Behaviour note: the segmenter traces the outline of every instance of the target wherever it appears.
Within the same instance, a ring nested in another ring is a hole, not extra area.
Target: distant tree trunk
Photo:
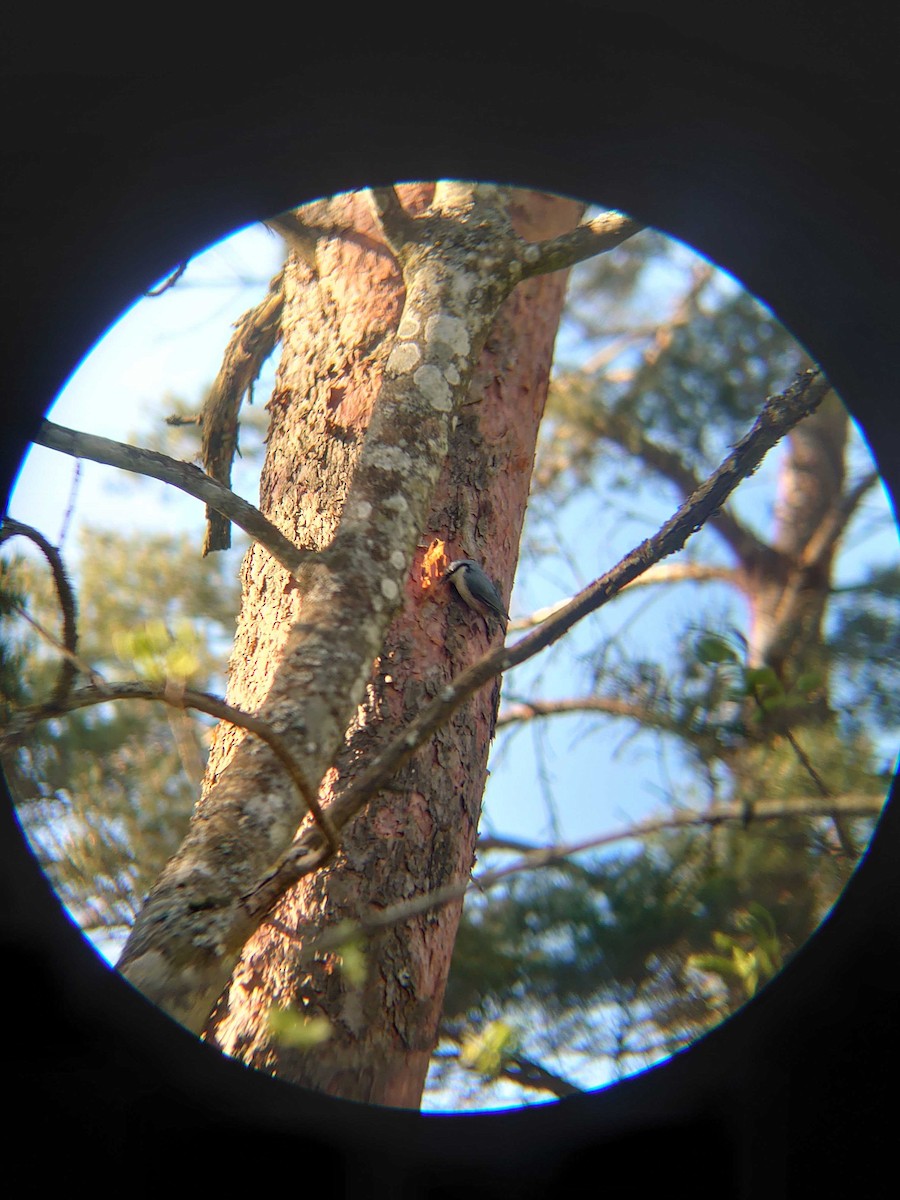
[[[468,877],[474,862],[474,847],[499,690],[488,686],[456,714],[347,828],[338,857],[283,897],[267,924],[251,937],[204,1033],[206,1039],[245,1063],[326,1093],[386,1105],[417,1108],[433,1050],[461,907],[458,902],[406,920],[367,940],[364,982],[351,978],[337,953],[302,957],[303,936]],[[327,545],[336,528],[384,366],[383,346],[402,315],[403,286],[393,258],[380,241],[367,205],[355,195],[314,206],[316,220],[336,233],[318,242],[315,258],[296,253],[287,266],[282,359],[270,408],[271,423],[260,506],[288,535],[312,549]],[[414,568],[420,580],[425,552],[434,538],[444,542],[451,557],[471,556],[484,563],[509,599],[566,279],[560,271],[521,283],[503,305],[480,359],[468,402],[460,415]],[[341,792],[376,749],[489,644],[485,625],[439,584],[424,594],[411,576],[402,613],[391,628],[339,760],[322,785],[322,802]],[[286,632],[298,618],[298,597],[285,570],[256,546],[244,561],[242,607],[231,665],[229,701],[253,712],[264,697]],[[512,192],[509,209],[518,233],[533,241],[573,229],[582,214],[581,204],[536,193]],[[290,1007],[300,1018],[327,1017],[331,1036],[315,1048],[299,1049],[272,1033],[269,1010]],[[243,735],[222,725],[210,756],[207,785],[223,770]],[[429,203],[431,188],[412,184],[400,190],[406,208],[417,213]]]
[[[841,515],[845,481],[845,456],[848,434],[848,413],[834,393],[830,394],[817,411],[791,433],[780,474],[770,551],[758,559],[746,574],[751,609],[750,660],[754,665],[770,664],[787,683],[812,666],[822,668],[821,655],[816,653],[822,638],[822,623],[829,596],[834,550],[845,525]]]

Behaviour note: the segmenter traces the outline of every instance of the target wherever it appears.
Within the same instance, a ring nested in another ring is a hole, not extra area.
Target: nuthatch
[[[484,617],[489,636],[492,632],[488,617],[495,617],[504,627],[509,620],[509,615],[503,605],[498,591],[494,584],[478,564],[469,558],[451,562],[444,574],[443,578],[453,583],[459,595],[468,607],[479,613]]]

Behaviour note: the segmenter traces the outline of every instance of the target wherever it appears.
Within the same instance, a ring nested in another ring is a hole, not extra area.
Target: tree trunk
[[[848,413],[833,391],[817,410],[791,433],[780,473],[773,534],[768,550],[746,568],[745,577],[751,609],[749,656],[751,665],[771,665],[787,684],[811,668],[822,669],[821,656],[816,653],[821,644],[822,623],[829,596],[834,551],[843,526],[840,515],[845,479],[845,455],[848,433]]]
[[[267,922],[251,937],[204,1033],[207,1040],[252,1066],[330,1094],[387,1105],[417,1108],[434,1046],[461,904],[447,905],[395,924],[366,941],[362,982],[348,967],[348,954],[303,951],[305,936],[469,877],[500,685],[477,694],[352,822],[336,859],[283,897]],[[508,600],[530,484],[536,439],[547,390],[554,338],[564,299],[564,272],[526,280],[504,302],[481,355],[467,402],[460,413],[399,616],[391,627],[339,759],[324,781],[319,798],[325,804],[349,784],[365,761],[461,669],[489,647],[485,623],[462,606],[433,571],[423,599],[421,579],[429,576],[427,552],[432,543],[445,544],[450,558],[470,556],[485,564]],[[312,549],[327,546],[337,526],[384,366],[383,350],[403,310],[403,282],[360,197],[348,196],[316,207],[316,216],[344,231],[318,245],[314,266],[297,253],[286,268],[284,342],[261,488],[262,508],[284,531]],[[287,573],[256,546],[244,562],[242,608],[231,666],[229,701],[253,712],[265,696],[286,635],[299,614],[299,599]],[[517,233],[533,241],[573,229],[583,212],[580,204],[535,193],[512,192],[509,208]],[[290,1009],[298,1018],[327,1017],[329,1037],[312,1048],[300,1047],[269,1022],[271,1011]],[[210,755],[208,784],[222,771],[242,735],[223,725]],[[429,203],[431,189],[417,184],[400,190],[406,209],[417,213]]]

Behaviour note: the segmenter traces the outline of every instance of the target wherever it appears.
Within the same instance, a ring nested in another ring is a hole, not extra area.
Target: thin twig
[[[786,739],[798,761],[814,784],[823,800],[831,800],[835,798],[816,768],[790,728],[785,728],[780,731]],[[836,811],[832,816],[832,823],[843,853],[850,861],[855,861],[859,856],[859,850],[852,835],[841,816]],[[750,694],[764,718],[767,713],[767,709],[755,685]],[[748,806],[745,802],[744,809],[744,821],[757,816],[757,807],[755,801]]]
[[[648,819],[620,829],[575,842],[533,847],[515,839],[481,838],[476,847],[480,850],[509,850],[519,853],[520,857],[504,866],[482,871],[472,878],[451,883],[381,909],[373,909],[352,921],[344,921],[323,931],[301,928],[292,930],[280,922],[270,921],[285,936],[303,946],[304,955],[333,951],[360,937],[366,937],[435,908],[463,899],[467,894],[482,893],[513,876],[565,862],[574,856],[624,841],[643,839],[654,834],[674,829],[712,827],[745,821],[745,808],[742,802],[731,802],[704,810],[686,810],[663,817]],[[801,817],[832,818],[837,814],[848,816],[877,816],[884,804],[884,798],[862,794],[830,798],[827,804],[813,797],[801,797],[789,800],[765,800],[754,804],[754,818],[764,822]]]
[[[66,540],[74,514],[76,501],[82,474],[82,464],[80,460],[76,460],[74,467],[69,493],[60,528],[58,540],[58,547],[61,551]]]

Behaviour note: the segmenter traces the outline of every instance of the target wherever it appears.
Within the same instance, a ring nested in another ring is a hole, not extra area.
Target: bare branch
[[[548,1069],[541,1064],[523,1055],[513,1053],[500,1068],[499,1074],[520,1086],[550,1093],[560,1099],[581,1094],[586,1090],[577,1086],[565,1077]]]
[[[288,211],[266,220],[265,225],[281,236],[292,250],[314,271],[316,270],[316,247],[321,231],[309,225],[302,219],[297,211]]]
[[[461,880],[383,908],[371,909],[352,922],[344,922],[323,931],[290,929],[276,922],[270,922],[299,946],[303,957],[336,950],[361,936],[368,936],[437,907],[456,901],[470,894],[482,893],[513,876],[565,862],[574,856],[624,841],[640,840],[652,835],[674,829],[714,827],[730,823],[740,825],[746,822],[746,811],[743,802],[732,802],[701,810],[681,810],[662,817],[649,818],[619,829],[574,842],[535,846],[514,839],[480,838],[476,850],[509,850],[521,855],[510,864],[482,871],[471,879]],[[760,822],[799,818],[821,818],[878,816],[884,805],[886,797],[854,793],[825,800],[813,797],[757,801],[753,807],[753,819]],[[244,898],[255,906],[257,896]]]
[[[797,760],[814,784],[823,800],[833,799],[833,795],[791,729],[787,727],[780,731],[788,742]],[[834,813],[832,818],[834,828],[844,856],[852,862],[859,857],[859,849],[846,823],[838,813]],[[761,715],[765,717],[767,710],[755,684],[750,694],[760,711]],[[747,812],[748,817],[755,817],[756,807],[753,803]]]
[[[404,246],[413,239],[416,219],[409,214],[403,206],[395,187],[391,186],[369,188],[368,192],[370,203],[387,245],[399,260],[402,255]]]
[[[93,681],[90,685],[72,690],[62,700],[20,710],[7,723],[0,736],[0,749],[9,750],[21,743],[38,723],[47,719],[87,707],[118,700],[138,700],[162,702],[180,709],[193,709],[245,729],[265,742],[286,769],[332,852],[337,849],[338,841],[335,829],[313,793],[283,738],[266,722],[229,704],[213,695],[185,686],[181,681],[169,680],[159,683],[151,681],[111,682],[80,662],[80,667],[91,675]]]
[[[467,668],[412,720],[328,807],[336,829],[341,829],[463,702],[500,673],[527,660],[562,637],[574,624],[605,604],[655,562],[681,549],[690,537],[720,507],[742,479],[755,470],[768,450],[802,419],[817,408],[830,386],[818,370],[803,372],[785,393],[768,399],[751,430],[740,440],[726,459],[662,528],[569,602],[558,613],[511,648],[498,647]],[[246,911],[253,915],[267,912],[287,889],[320,864],[321,843],[317,830],[303,831],[275,867],[243,900]]]
[[[683,582],[734,582],[734,568],[712,564],[685,562],[687,563],[658,564],[649,569],[629,586],[632,587]]]
[[[550,1093],[560,1099],[583,1093],[584,1089],[580,1088],[565,1077],[550,1070],[534,1060],[520,1054],[513,1052],[508,1054],[498,1068],[497,1076],[507,1079],[522,1087]],[[441,1026],[441,1036],[461,1047],[464,1040],[458,1031],[448,1027],[446,1022]]]
[[[281,316],[283,308],[283,269],[271,281],[265,299],[241,317],[235,325],[235,331],[224,353],[222,364],[203,404],[200,416],[201,434],[201,461],[206,474],[230,489],[232,465],[238,444],[238,416],[244,396],[252,397],[253,384],[281,336]],[[202,551],[203,555],[230,547],[230,520],[213,506],[207,505],[207,528]]]
[[[608,212],[579,226],[570,232],[539,243],[522,242],[519,258],[523,271],[523,277],[543,274],[570,267],[579,262],[614,248],[643,229],[641,224],[617,212]]]
[[[695,583],[718,582],[736,583],[734,568],[722,565],[687,562],[688,563],[656,564],[630,583],[628,589],[652,585],[691,582]],[[536,627],[561,610],[571,601],[572,597],[567,597],[524,616],[512,619],[508,626],[508,631],[515,632]]]
[[[611,697],[590,695],[552,700],[525,701],[507,704],[500,712],[497,718],[497,728],[549,716],[594,713],[636,720],[644,726],[663,732],[669,732],[683,738],[697,737],[670,713],[651,709],[646,701],[639,703]]]
[[[77,611],[74,593],[58,550],[37,530],[7,516],[3,518],[3,523],[0,529],[0,546],[13,536],[24,536],[33,542],[43,553],[51,569],[62,616],[62,647],[64,653],[56,683],[50,700],[51,704],[61,704],[71,689],[78,670],[75,659],[78,638],[77,625]],[[26,613],[22,615],[37,625]]]
[[[134,473],[144,475],[174,486],[222,513],[265,547],[284,568],[294,574],[303,559],[310,557],[309,552],[299,549],[252,505],[190,463],[178,461],[164,454],[74,430],[44,420],[34,439],[35,443],[77,458],[84,458]]]
[[[73,679],[78,672],[83,673],[100,687],[103,682],[102,677],[96,672],[62,641],[53,634],[24,608],[18,604],[13,604],[12,609],[35,630],[48,645],[52,646],[71,667]],[[61,707],[65,709],[67,699],[70,694],[69,690],[59,696],[56,691],[50,699],[28,712],[42,712],[47,708],[54,716]],[[4,744],[2,738],[0,738],[0,745]]]
[[[686,498],[696,491],[700,481],[693,469],[675,452],[647,437],[640,425],[613,411],[598,410],[591,415],[591,429],[597,436],[609,439],[675,485],[681,495]],[[742,563],[757,558],[765,549],[765,544],[729,510],[723,508],[717,514],[712,528],[723,538]]]
[[[174,270],[162,283],[155,287],[145,291],[144,295],[149,298],[154,298],[159,296],[174,286],[184,273],[188,267],[189,259],[179,263]]]

